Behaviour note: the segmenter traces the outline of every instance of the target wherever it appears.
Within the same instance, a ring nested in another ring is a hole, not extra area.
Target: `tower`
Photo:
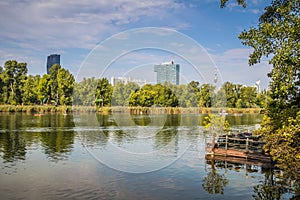
[[[170,61],[172,62],[168,62],[157,65],[154,66],[154,72],[158,73],[157,74],[157,83],[163,83],[167,82],[171,83],[175,85],[179,85],[179,76],[180,66],[179,64],[175,64],[174,61]]]
[[[47,74],[49,74],[49,69],[55,64],[60,64],[60,55],[58,54],[52,54],[48,56],[47,59],[47,64],[46,66]]]

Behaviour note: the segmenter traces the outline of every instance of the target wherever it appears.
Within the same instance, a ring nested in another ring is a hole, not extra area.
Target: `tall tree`
[[[214,97],[214,91],[216,87],[210,84],[202,84],[200,88],[199,95],[199,106],[202,107],[211,107],[213,102],[212,101]]]
[[[51,98],[51,84],[52,82],[50,78],[50,75],[46,74],[44,74],[40,80],[38,84],[37,91],[38,89],[37,95],[38,93],[38,99],[41,105],[42,104],[48,104],[50,102]]]
[[[73,90],[75,82],[74,76],[67,70],[63,68],[61,68],[58,70],[57,77],[57,87],[58,92],[59,102],[61,105],[68,105],[72,104],[72,98]]]
[[[57,77],[58,73],[61,68],[61,65],[59,64],[55,64],[49,69],[49,73],[51,80],[51,99],[55,99],[54,100],[57,105],[59,103],[59,99],[58,82]]]
[[[299,125],[300,115],[300,58],[300,33],[299,29],[300,25],[300,0],[273,0],[270,6],[266,7],[264,14],[260,17],[258,27],[242,32],[239,36],[243,44],[253,47],[253,51],[250,55],[248,64],[252,65],[259,63],[262,58],[270,56],[269,62],[273,65],[272,71],[267,75],[271,78],[270,87],[270,99],[267,106],[267,116],[263,122],[261,132],[265,137],[267,143],[266,148],[281,167],[285,169],[285,174],[290,181],[296,188],[296,193],[300,194],[300,129]]]
[[[95,105],[95,94],[98,80],[93,77],[89,78],[85,78],[81,81],[79,83],[75,83],[74,87],[73,98],[73,105]]]
[[[101,106],[109,106],[111,105],[112,87],[108,80],[106,78],[102,78],[98,80],[98,82],[95,95],[95,99],[96,105]]]
[[[260,62],[261,58],[271,56],[270,62],[273,66],[272,72],[267,75],[271,78],[270,87],[270,101],[268,105],[268,116],[271,117],[273,125],[275,129],[281,127],[283,123],[287,120],[289,116],[295,116],[299,110],[300,94],[300,59],[299,61],[300,53],[300,34],[299,30],[300,24],[300,19],[299,15],[300,3],[298,0],[274,0],[271,5],[266,8],[264,14],[260,17],[258,27],[242,32],[239,36],[243,44],[253,47],[253,51],[250,55],[249,64],[253,65]]]
[[[23,86],[24,82],[26,78],[27,72],[28,71],[26,63],[18,63],[18,62],[14,60],[10,60],[5,62],[2,78],[4,86],[4,99],[5,103],[16,104],[21,104],[22,102],[22,95],[21,90]]]
[[[37,90],[40,78],[40,76],[39,75],[35,76],[29,75],[26,79],[23,86],[21,90],[22,92],[22,103],[26,105],[32,105],[37,104],[39,103],[38,96],[38,90]]]

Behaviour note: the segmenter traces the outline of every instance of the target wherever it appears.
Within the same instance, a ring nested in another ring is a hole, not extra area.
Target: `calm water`
[[[256,197],[270,199],[274,196],[274,184],[270,185],[274,172],[269,169],[265,169],[255,166],[237,165],[219,162],[213,165],[206,162],[204,149],[206,138],[202,124],[203,116],[195,115],[177,115],[135,116],[116,114],[108,116],[95,114],[75,115],[47,114],[43,116],[38,116],[16,113],[18,114],[0,114],[0,199],[231,199],[252,199]],[[244,115],[242,116],[226,116],[235,129],[255,129],[261,120],[261,115]],[[290,195],[285,193],[281,195],[281,199],[289,199]]]

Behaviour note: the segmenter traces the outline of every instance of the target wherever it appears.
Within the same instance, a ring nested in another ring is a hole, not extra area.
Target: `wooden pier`
[[[218,138],[214,146],[210,145],[213,143],[208,143],[206,149],[206,160],[221,160],[226,161],[243,164],[251,164],[266,167],[272,167],[273,165],[272,161],[271,156],[265,153],[262,148],[265,142],[260,141],[258,137],[253,137],[249,134],[250,135],[234,135],[218,137]]]

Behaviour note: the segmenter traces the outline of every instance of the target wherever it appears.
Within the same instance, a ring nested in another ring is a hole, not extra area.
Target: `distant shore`
[[[12,113],[16,112],[29,113],[61,113],[84,112],[95,112],[104,114],[108,114],[117,112],[119,113],[142,114],[200,114],[219,113],[224,115],[229,114],[237,115],[242,114],[260,114],[264,112],[264,109],[260,108],[208,108],[192,107],[188,108],[174,107],[165,107],[167,108],[159,107],[100,107],[98,108],[94,106],[63,106],[41,105],[0,105],[0,112],[5,112]]]

